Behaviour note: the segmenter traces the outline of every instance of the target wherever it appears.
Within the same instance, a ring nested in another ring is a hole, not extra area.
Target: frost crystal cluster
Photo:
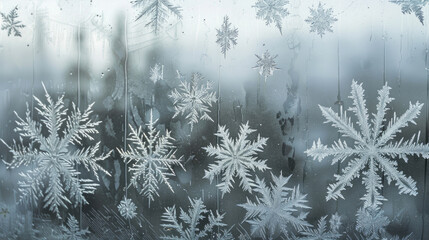
[[[338,20],[333,16],[333,12],[332,8],[324,9],[323,4],[319,2],[319,4],[317,8],[310,8],[310,12],[311,14],[305,21],[310,24],[310,32],[316,32],[322,38],[326,31],[330,32],[333,32],[332,28],[332,24]]]
[[[170,133],[167,129],[165,135],[161,135],[160,131],[157,130],[155,126],[157,120],[153,120],[153,115],[151,110],[149,123],[147,124],[148,132],[144,133],[141,126],[137,129],[129,125],[130,130],[129,139],[130,143],[127,150],[117,149],[121,156],[127,164],[131,163],[132,164],[129,171],[132,175],[130,184],[137,188],[139,192],[152,201],[154,200],[154,195],[158,196],[159,184],[166,184],[171,191],[174,192],[172,187],[169,182],[169,177],[176,176],[172,166],[179,166],[183,168],[181,161],[181,157],[177,159],[175,155],[176,151],[172,143],[174,140],[170,135]]]
[[[256,131],[250,128],[248,123],[241,125],[239,131],[238,138],[234,139],[230,138],[229,132],[225,126],[219,126],[219,130],[215,135],[221,138],[221,144],[214,146],[210,144],[209,146],[203,148],[208,154],[208,156],[213,156],[217,159],[215,163],[209,165],[204,177],[208,179],[212,182],[215,176],[222,174],[221,181],[217,186],[223,194],[229,193],[234,182],[234,177],[240,178],[240,186],[244,191],[252,192],[253,179],[251,179],[253,173],[257,170],[263,171],[269,169],[266,164],[266,160],[258,160],[256,156],[259,152],[262,152],[268,138],[262,138],[258,134],[256,141],[251,141],[247,139],[249,134],[250,134]]]
[[[101,122],[95,122],[90,118],[92,113],[92,104],[82,113],[73,103],[70,110],[65,107],[63,99],[64,95],[60,96],[57,101],[53,100],[44,86],[47,105],[34,96],[38,106],[36,110],[40,118],[40,123],[31,117],[31,111],[27,105],[26,117],[22,119],[15,111],[17,118],[15,131],[20,135],[20,141],[10,146],[3,141],[13,155],[13,160],[9,164],[9,168],[16,168],[22,165],[29,166],[28,170],[20,173],[23,180],[18,182],[21,195],[20,201],[31,204],[37,204],[39,198],[43,198],[44,207],[55,213],[61,219],[59,207],[66,207],[74,200],[76,206],[80,203],[88,204],[83,194],[93,194],[99,184],[90,179],[81,178],[81,173],[77,167],[83,165],[87,171],[92,172],[98,181],[98,170],[110,176],[98,163],[106,159],[110,154],[97,155],[100,143],[87,147],[82,147],[82,141],[93,140],[93,135],[98,133],[97,127]],[[24,145],[24,140],[30,143]]]
[[[341,235],[338,231],[341,224],[341,221],[338,215],[333,215],[330,220],[329,222],[329,226],[328,228],[327,220],[327,216],[325,216],[319,219],[318,223],[316,228],[310,228],[305,230],[301,232],[302,233],[300,234],[304,236],[298,239],[303,240],[335,240],[340,239]]]
[[[161,226],[165,228],[168,231],[174,231],[174,233],[162,236],[161,239],[178,240],[192,240],[205,239],[209,236],[213,236],[215,239],[232,240],[233,238],[232,234],[227,230],[223,230],[216,234],[212,233],[217,229],[223,228],[227,225],[222,222],[224,215],[220,215],[217,211],[215,215],[212,211],[207,210],[206,207],[201,199],[189,199],[191,204],[190,208],[187,212],[180,207],[180,215],[178,219],[175,206],[166,208],[164,213],[162,216],[162,222]]]
[[[330,123],[337,128],[340,134],[353,140],[352,148],[343,140],[338,140],[330,147],[322,144],[320,140],[314,142],[312,147],[306,151],[308,156],[320,161],[327,157],[332,156],[332,164],[350,159],[346,167],[341,174],[335,175],[336,182],[329,185],[328,190],[327,200],[332,199],[344,198],[341,192],[348,186],[352,187],[352,180],[359,177],[362,171],[366,194],[361,198],[364,202],[364,207],[381,205],[381,201],[386,200],[380,193],[382,187],[381,180],[381,174],[385,175],[388,183],[395,181],[400,193],[413,195],[417,194],[416,182],[411,177],[407,177],[402,171],[398,170],[398,163],[395,159],[403,159],[407,164],[409,156],[414,155],[429,159],[429,146],[418,142],[420,134],[413,135],[409,141],[402,138],[398,141],[394,140],[397,134],[411,123],[415,124],[415,120],[419,115],[423,105],[418,102],[414,104],[410,103],[407,111],[400,118],[394,112],[392,119],[387,122],[385,114],[389,110],[388,105],[394,99],[389,97],[390,88],[386,83],[378,93],[378,99],[377,110],[370,124],[362,84],[353,81],[351,95],[350,97],[353,101],[353,105],[348,111],[355,114],[360,132],[355,128],[351,118],[347,116],[347,111],[341,111],[339,115],[330,108],[319,106],[323,115],[326,119],[326,123]]]
[[[265,24],[268,26],[274,23],[275,25],[279,30],[282,35],[282,22],[283,18],[290,14],[286,8],[286,5],[290,2],[287,0],[258,0],[252,7],[256,8],[257,10],[257,18],[265,20]]]
[[[272,56],[269,54],[268,49],[263,55],[262,57],[256,54],[256,56],[258,59],[255,67],[252,68],[259,69],[259,72],[260,76],[264,77],[265,83],[269,76],[272,76],[275,70],[278,70],[275,60],[274,60],[277,56],[278,55]]]
[[[163,71],[164,65],[156,64],[155,63],[154,67],[151,67],[150,72],[150,80],[154,83],[155,83],[160,80],[163,80]]]
[[[69,240],[81,240],[85,239],[85,235],[89,234],[90,232],[86,229],[79,229],[79,224],[75,217],[69,214],[69,215],[66,226],[63,225],[61,226],[62,234],[60,239]]]
[[[137,207],[136,206],[132,201],[131,199],[125,197],[120,203],[118,206],[119,214],[120,212],[121,216],[128,220],[128,219],[132,219],[137,215],[136,211]]]
[[[3,22],[1,26],[1,30],[7,30],[9,37],[13,32],[14,36],[22,37],[20,30],[18,29],[22,28],[21,29],[25,27],[26,26],[20,22],[22,21],[17,20],[18,16],[18,8],[17,6],[8,13],[10,14],[5,14],[0,12],[1,17]]]
[[[208,83],[205,85],[200,84],[203,80],[202,74],[197,73],[193,73],[190,82],[182,81],[179,88],[172,91],[169,96],[173,101],[175,113],[173,117],[177,117],[179,115],[184,115],[189,122],[192,131],[194,124],[198,124],[199,120],[203,120],[214,121],[209,115],[212,104],[217,101],[216,94],[212,89],[212,85]]]
[[[377,207],[371,207],[365,208],[360,208],[355,216],[357,217],[356,230],[362,234],[366,239],[378,239],[385,234],[385,229],[390,222],[390,220],[384,215],[384,211]]]
[[[220,45],[221,49],[221,53],[223,53],[226,59],[226,55],[227,51],[237,44],[238,33],[238,29],[234,27],[235,28],[232,27],[228,16],[225,16],[222,25],[220,29],[216,29],[217,33],[217,38],[216,43]]]

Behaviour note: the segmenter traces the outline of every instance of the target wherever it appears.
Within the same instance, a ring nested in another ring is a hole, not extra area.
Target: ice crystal
[[[172,166],[176,165],[182,167],[181,158],[175,158],[176,150],[172,143],[175,140],[170,136],[170,132],[166,130],[165,135],[161,135],[160,131],[157,130],[155,126],[157,120],[153,120],[153,115],[151,109],[149,123],[147,124],[148,130],[147,134],[143,132],[142,125],[137,130],[129,124],[130,132],[128,140],[130,141],[127,151],[118,148],[118,151],[123,159],[128,164],[132,163],[129,171],[132,175],[130,184],[137,188],[139,192],[152,201],[154,200],[154,195],[159,196],[158,192],[160,183],[166,184],[171,191],[174,192],[172,187],[169,182],[169,177],[176,176]]]
[[[132,219],[137,215],[136,211],[137,207],[136,206],[132,201],[131,199],[124,197],[124,198],[120,203],[118,206],[118,210],[122,217],[123,217],[128,220],[131,219]]]
[[[405,14],[409,14],[414,13],[421,23],[422,24],[424,24],[424,16],[423,9],[429,2],[429,0],[388,0],[391,2],[401,6],[402,13]]]
[[[305,21],[310,24],[310,32],[316,32],[322,38],[326,31],[331,32],[333,32],[332,28],[332,24],[338,20],[333,16],[333,12],[332,8],[324,9],[324,5],[320,2],[317,8],[310,8],[310,15]]]
[[[240,178],[240,186],[244,191],[252,192],[252,188],[253,180],[251,179],[252,173],[258,170],[263,171],[269,169],[266,164],[266,160],[258,160],[256,156],[259,152],[262,152],[268,138],[261,138],[259,133],[255,142],[247,139],[249,135],[257,130],[250,129],[248,123],[241,125],[239,131],[238,138],[234,139],[230,138],[229,130],[227,130],[225,126],[219,126],[218,132],[215,135],[221,138],[221,144],[214,146],[211,144],[207,147],[202,148],[208,153],[208,156],[213,156],[217,159],[215,163],[209,165],[204,177],[209,179],[211,183],[216,175],[222,174],[221,181],[217,186],[223,194],[229,193],[234,182],[234,177]]]
[[[390,220],[384,215],[384,211],[377,207],[371,206],[367,208],[360,208],[355,216],[357,217],[356,230],[362,234],[366,239],[378,239],[385,234],[385,230],[386,226],[390,223]]]
[[[91,118],[93,103],[82,113],[73,103],[70,110],[65,107],[63,99],[64,95],[60,96],[57,101],[53,100],[43,84],[47,105],[34,96],[38,106],[36,110],[40,117],[40,122],[33,119],[27,103],[26,118],[22,119],[15,111],[17,118],[15,131],[21,136],[19,142],[15,141],[11,147],[2,141],[10,150],[13,155],[13,159],[9,166],[11,168],[16,168],[22,165],[32,167],[19,175],[24,179],[18,182],[21,195],[20,200],[22,202],[37,204],[39,198],[43,197],[44,207],[55,213],[59,219],[59,207],[67,208],[66,204],[70,204],[71,200],[75,200],[75,206],[80,203],[87,203],[84,194],[93,194],[98,184],[89,179],[80,177],[81,173],[76,167],[83,165],[87,170],[92,172],[97,180],[99,179],[97,171],[99,170],[110,176],[98,163],[109,156],[110,152],[106,155],[97,155],[100,143],[87,147],[82,147],[82,141],[93,140],[93,135],[98,133],[97,127],[101,121],[94,122]],[[24,140],[30,142],[24,145]]]
[[[265,24],[268,26],[274,23],[279,30],[282,35],[282,22],[283,18],[290,14],[286,8],[286,5],[290,2],[287,0],[258,0],[252,7],[256,8],[257,10],[257,18],[265,20]]]
[[[225,15],[222,25],[220,29],[216,29],[217,33],[217,38],[216,43],[220,45],[221,49],[221,51],[224,55],[224,59],[226,56],[227,51],[237,44],[238,30],[237,28],[231,26],[231,24],[229,21],[229,17]]]
[[[204,120],[213,121],[213,119],[209,116],[211,104],[217,101],[216,97],[216,93],[212,89],[211,84],[201,85],[200,83],[203,79],[202,75],[198,73],[193,73],[190,82],[181,81],[179,89],[175,89],[171,92],[169,96],[173,101],[175,112],[173,117],[177,117],[179,115],[184,115],[189,122],[192,131],[194,124],[198,124],[199,120]]]
[[[347,112],[341,110],[340,116],[330,108],[319,106],[327,122],[339,129],[339,133],[344,137],[351,138],[354,142],[354,147],[349,147],[346,141],[338,140],[330,147],[322,144],[320,140],[314,142],[312,147],[305,152],[308,156],[320,161],[329,156],[333,156],[332,164],[352,158],[341,174],[335,175],[336,182],[329,185],[326,200],[344,198],[341,192],[348,186],[352,187],[352,180],[359,177],[362,170],[364,176],[362,181],[366,188],[366,193],[362,198],[365,207],[380,205],[385,198],[380,194],[381,185],[381,173],[386,176],[388,183],[395,181],[400,193],[415,195],[417,194],[416,182],[411,177],[407,177],[403,172],[397,169],[398,165],[396,159],[402,159],[408,163],[408,156],[420,156],[424,158],[429,158],[429,146],[418,142],[420,133],[412,136],[409,141],[402,138],[398,141],[394,141],[396,134],[401,132],[401,128],[407,127],[411,123],[416,124],[414,120],[419,116],[423,103],[409,104],[409,108],[402,116],[397,117],[395,112],[392,119],[385,125],[386,119],[386,113],[389,109],[388,104],[394,99],[389,97],[390,86],[384,85],[378,93],[377,113],[373,114],[372,124],[368,122],[369,118],[362,84],[353,81],[350,99],[353,99],[353,105],[348,111],[355,113],[357,120],[356,124],[360,127],[361,133],[354,128],[351,118],[347,117]]]
[[[25,25],[21,23],[22,22],[16,19],[20,16],[18,16],[18,7],[16,6],[8,13],[10,14],[0,13],[3,22],[1,26],[1,30],[7,30],[9,37],[13,32],[14,36],[22,37],[20,30],[21,29],[25,27]]]
[[[256,177],[254,191],[257,193],[256,202],[253,202],[247,199],[247,203],[237,205],[243,207],[247,212],[244,220],[251,225],[251,233],[253,236],[265,238],[267,235],[271,237],[280,231],[280,233],[287,235],[289,230],[288,227],[293,226],[297,231],[302,231],[306,228],[312,226],[305,220],[307,213],[302,212],[298,213],[300,209],[310,209],[307,205],[306,194],[302,194],[299,189],[299,187],[289,188],[286,186],[291,176],[287,177],[283,177],[280,172],[280,177],[277,177],[272,174],[273,183],[267,186],[264,180]]]
[[[79,224],[75,217],[69,214],[69,215],[66,226],[63,225],[61,226],[62,234],[60,239],[69,240],[81,240],[85,239],[85,235],[89,234],[90,232],[86,229],[79,229]]]
[[[206,207],[201,199],[189,199],[191,205],[190,208],[187,212],[180,207],[180,215],[178,219],[175,206],[166,208],[165,212],[162,216],[162,222],[161,226],[165,228],[166,231],[171,232],[175,232],[161,237],[162,239],[177,240],[193,240],[204,239],[213,234],[215,228],[222,228],[227,225],[222,222],[224,215],[221,215],[216,211],[215,215],[212,211],[207,210]],[[216,234],[216,239],[221,239],[228,240],[233,238],[229,231],[224,229],[224,230]],[[209,218],[206,218],[207,214]]]
[[[170,14],[179,19],[183,19],[182,18],[181,8],[172,4],[170,0],[136,0],[132,2],[134,7],[138,8],[142,8],[137,17],[136,21],[143,17],[149,17],[150,19],[146,24],[146,26],[150,26],[157,35],[167,21],[170,16]]]
[[[276,63],[274,59],[278,56],[277,55],[273,56],[271,56],[269,52],[268,53],[268,49],[263,55],[262,57],[258,55],[255,56],[259,59],[258,60],[255,67],[252,68],[259,69],[259,73],[263,78],[264,76],[265,83],[269,76],[272,76],[275,70],[280,69],[276,67]]]
[[[329,229],[327,223],[327,216],[325,216],[319,219],[318,223],[316,228],[311,229],[307,229],[301,232],[301,233],[304,237],[298,239],[303,240],[334,240],[339,239],[342,235],[338,232],[339,226],[342,222],[336,222],[340,220],[337,215],[335,215],[331,217]],[[331,221],[334,217],[335,219]]]
[[[150,70],[150,80],[154,83],[155,83],[160,80],[163,80],[163,70],[164,66],[163,65],[155,64]]]

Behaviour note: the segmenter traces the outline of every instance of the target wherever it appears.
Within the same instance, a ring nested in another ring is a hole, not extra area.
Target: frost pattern
[[[424,24],[424,16],[423,9],[429,2],[429,0],[388,0],[391,2],[401,6],[402,13],[405,14],[409,14],[414,13],[421,23],[422,24]]]
[[[18,16],[18,7],[16,6],[8,13],[10,14],[5,14],[0,12],[1,17],[3,22],[1,26],[1,30],[7,30],[9,37],[13,32],[14,36],[22,37],[21,33],[19,29],[21,29],[25,27],[25,25],[20,23],[22,22],[16,19],[20,16]]]
[[[332,24],[338,20],[333,16],[333,12],[332,8],[324,9],[324,5],[320,2],[317,8],[310,8],[310,15],[305,21],[310,24],[310,32],[316,32],[322,38],[326,31],[331,32],[333,32],[332,28]]]
[[[251,178],[251,174],[257,170],[263,171],[269,169],[266,164],[266,160],[258,160],[256,156],[259,152],[262,152],[268,138],[261,138],[259,133],[255,142],[247,139],[249,135],[257,130],[250,129],[248,123],[241,125],[239,131],[238,138],[234,139],[230,138],[229,130],[227,130],[225,126],[219,126],[219,130],[215,135],[221,138],[221,144],[214,146],[211,144],[207,147],[202,148],[208,153],[208,156],[213,156],[217,159],[215,163],[209,165],[204,177],[209,179],[211,183],[216,175],[222,174],[221,182],[217,186],[222,193],[222,197],[225,193],[229,193],[234,182],[234,177],[240,178],[240,186],[244,191],[252,192],[252,187],[253,181]]]
[[[145,26],[150,26],[157,35],[167,21],[170,16],[170,14],[179,19],[182,19],[181,7],[172,5],[170,0],[136,0],[132,2],[134,7],[138,8],[142,8],[136,19],[136,21],[143,17],[149,17],[150,19]]]
[[[173,118],[179,115],[184,115],[189,122],[192,131],[194,124],[198,124],[199,120],[204,120],[213,121],[213,119],[209,116],[211,104],[217,101],[216,94],[212,89],[212,85],[208,83],[205,85],[200,85],[203,79],[202,75],[198,73],[193,73],[190,82],[181,81],[180,87],[172,91],[169,96],[173,102],[175,113]]]
[[[224,214],[221,215],[216,211],[215,215],[212,211],[207,210],[206,207],[201,199],[194,199],[188,198],[191,204],[190,208],[187,212],[180,207],[180,215],[178,219],[175,206],[166,208],[164,213],[162,216],[162,222],[161,226],[165,228],[168,231],[174,231],[175,235],[165,235],[161,237],[161,239],[178,240],[193,240],[204,239],[209,236],[218,228],[222,228],[226,226],[222,221]],[[221,232],[216,234],[214,239],[221,239],[226,240],[233,239],[233,237],[229,230],[222,230]],[[209,218],[206,218],[207,214]],[[204,227],[201,225],[205,224]]]
[[[327,219],[327,215],[319,219],[318,223],[316,228],[306,230],[301,232],[301,233],[304,237],[298,239],[303,240],[335,240],[340,239],[341,235],[338,231],[339,227],[341,224],[340,220],[337,215],[333,215],[330,220],[330,224],[328,229]]]
[[[144,133],[141,126],[137,129],[129,125],[130,130],[129,139],[130,143],[127,152],[121,149],[117,149],[126,164],[132,163],[132,164],[128,171],[132,174],[130,184],[137,188],[139,192],[152,201],[154,200],[154,195],[159,196],[158,192],[160,183],[166,184],[171,191],[174,192],[172,187],[169,182],[169,177],[176,175],[173,169],[174,164],[184,169],[180,158],[176,158],[175,154],[177,150],[174,147],[172,143],[174,140],[170,135],[170,133],[167,129],[165,135],[161,135],[159,131],[155,127],[157,120],[153,120],[153,115],[151,109],[149,123],[147,124],[148,130],[148,134]]]
[[[372,124],[368,122],[369,118],[362,84],[353,81],[350,99],[353,99],[353,105],[348,111],[354,113],[357,119],[356,123],[360,128],[361,132],[355,129],[350,117],[347,117],[347,111],[341,111],[340,116],[330,108],[319,106],[326,121],[338,129],[342,136],[354,139],[354,147],[349,147],[345,141],[338,140],[330,147],[322,144],[320,140],[314,142],[312,147],[305,152],[308,156],[320,161],[329,156],[333,156],[332,164],[352,158],[341,174],[335,176],[336,182],[329,185],[326,200],[344,198],[341,192],[348,186],[352,187],[352,180],[360,176],[361,170],[363,175],[363,183],[366,188],[366,194],[361,198],[364,202],[364,207],[381,205],[381,201],[387,200],[379,193],[382,186],[380,172],[384,172],[388,183],[395,181],[400,193],[416,196],[417,192],[416,182],[397,169],[398,165],[396,159],[403,159],[407,164],[409,155],[420,156],[424,158],[429,158],[429,146],[418,142],[420,133],[412,136],[409,141],[402,138],[398,141],[394,141],[396,134],[401,132],[401,128],[406,127],[411,123],[416,124],[414,120],[419,116],[423,103],[409,104],[408,110],[398,118],[395,113],[390,121],[384,126],[386,112],[390,109],[386,106],[394,99],[389,97],[389,92],[391,88],[385,85],[378,92],[377,112],[373,115]]]
[[[53,100],[43,84],[47,105],[34,96],[38,106],[36,110],[40,117],[40,122],[32,119],[31,112],[27,104],[26,116],[24,120],[15,112],[17,118],[15,131],[21,136],[19,142],[14,141],[12,147],[3,142],[10,150],[13,155],[13,159],[8,168],[16,168],[22,165],[32,167],[19,175],[24,179],[18,182],[21,195],[20,202],[37,204],[39,198],[43,197],[44,207],[55,213],[60,219],[59,207],[67,208],[66,204],[70,204],[71,200],[75,200],[75,206],[80,203],[87,204],[84,194],[93,194],[99,184],[90,179],[80,178],[81,172],[77,171],[77,166],[83,165],[87,170],[92,172],[99,181],[98,170],[109,176],[111,175],[99,165],[99,161],[105,160],[110,154],[96,156],[101,142],[86,148],[82,146],[82,141],[93,140],[92,135],[99,133],[96,127],[100,124],[100,120],[96,122],[90,119],[93,103],[82,113],[73,102],[69,116],[63,100],[64,95],[60,96],[57,101]],[[24,140],[28,140],[30,144],[24,144]]]
[[[256,8],[257,10],[257,18],[265,20],[265,24],[268,26],[274,23],[279,30],[282,35],[282,22],[283,18],[290,14],[286,8],[286,5],[290,2],[287,0],[258,0],[252,7]]]
[[[132,219],[137,215],[136,211],[137,207],[136,206],[132,201],[131,199],[124,197],[124,198],[120,203],[118,206],[118,210],[122,217],[123,217],[128,220],[131,219]]]
[[[259,59],[258,60],[255,67],[252,68],[259,69],[259,72],[260,76],[264,77],[265,83],[269,76],[272,76],[275,70],[278,70],[275,60],[274,59],[279,55],[271,56],[267,49],[267,51],[263,54],[263,56],[262,57],[258,55],[255,56]]]
[[[154,67],[151,67],[150,72],[150,80],[154,83],[155,83],[160,80],[163,80],[163,73],[164,65],[156,64],[155,63]]]
[[[237,43],[238,33],[238,29],[234,27],[235,28],[232,27],[228,16],[225,16],[222,25],[220,29],[216,29],[217,33],[217,38],[216,43],[220,45],[221,49],[221,51],[224,55],[224,59],[226,56],[227,51],[231,49],[231,47],[236,45]]]
[[[366,208],[360,208],[355,216],[357,217],[356,230],[362,234],[366,239],[380,239],[380,237],[385,235],[386,231],[385,230],[386,226],[390,223],[390,220],[384,215],[384,211],[377,207],[370,207]]]
[[[254,190],[259,196],[256,197],[256,202],[253,202],[247,199],[247,203],[237,205],[244,208],[247,212],[244,220],[251,225],[251,234],[256,237],[266,238],[267,234],[271,237],[280,231],[280,233],[287,235],[289,225],[293,226],[297,231],[302,231],[311,226],[305,219],[308,214],[303,212],[298,213],[300,209],[310,209],[307,205],[306,195],[299,192],[299,187],[289,188],[286,186],[291,176],[284,178],[280,172],[280,177],[277,177],[272,174],[273,183],[268,187],[263,179],[256,178]]]
[[[69,214],[69,215],[66,226],[62,225],[61,227],[62,233],[62,235],[60,239],[69,240],[81,240],[85,239],[85,235],[91,233],[87,230],[89,229],[79,229],[79,225],[78,222],[75,217]]]

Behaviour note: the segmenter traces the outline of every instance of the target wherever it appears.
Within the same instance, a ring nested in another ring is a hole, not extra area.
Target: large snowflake
[[[229,17],[225,15],[222,25],[220,29],[216,29],[217,33],[217,38],[216,43],[220,45],[221,47],[221,51],[224,55],[225,59],[227,51],[231,49],[231,47],[236,45],[237,44],[238,30],[237,28],[231,26],[231,24],[229,21]]]
[[[289,13],[287,9],[286,10],[286,5],[290,2],[287,0],[259,0],[251,7],[257,8],[257,18],[265,20],[265,23],[267,26],[273,23],[274,23],[279,30],[282,35],[282,22],[283,18],[287,16]]]
[[[414,13],[421,23],[422,24],[424,24],[424,18],[423,9],[428,3],[429,5],[429,0],[388,0],[391,2],[400,5],[403,14],[409,14]]]
[[[416,182],[410,177],[405,176],[405,174],[397,169],[398,164],[394,159],[402,159],[408,163],[408,156],[414,155],[429,158],[429,146],[419,143],[419,133],[416,138],[414,134],[410,140],[404,140],[403,138],[398,141],[394,141],[396,134],[401,132],[401,128],[408,126],[411,123],[415,124],[415,120],[419,115],[423,105],[418,102],[414,104],[410,103],[409,108],[403,115],[398,118],[395,112],[392,119],[385,125],[386,118],[385,116],[388,109],[388,104],[394,99],[389,97],[390,86],[385,85],[378,92],[378,98],[377,111],[373,116],[372,124],[368,122],[369,118],[362,84],[353,81],[351,94],[350,98],[353,99],[353,105],[348,111],[355,113],[357,120],[357,124],[360,128],[361,132],[355,129],[351,119],[346,115],[347,111],[341,111],[340,116],[330,108],[320,106],[321,111],[327,122],[338,128],[341,135],[352,139],[354,143],[354,147],[349,147],[346,141],[338,140],[330,147],[322,144],[320,140],[314,142],[312,147],[305,152],[310,156],[320,161],[329,156],[333,156],[332,164],[344,161],[349,158],[352,158],[345,169],[343,169],[341,174],[335,175],[336,182],[329,185],[328,190],[327,200],[332,199],[344,198],[341,192],[348,186],[352,186],[351,180],[360,176],[361,170],[364,176],[362,181],[366,188],[366,193],[363,197],[365,207],[379,205],[384,198],[380,193],[382,172],[387,177],[388,183],[395,181],[399,189],[399,194],[403,193],[413,195],[417,194]]]
[[[255,56],[259,59],[258,60],[255,67],[252,68],[260,69],[259,70],[259,74],[264,77],[265,83],[269,76],[272,76],[275,70],[278,70],[275,60],[274,60],[277,56],[278,55],[273,56],[272,57],[268,51],[268,49],[263,55],[262,57],[258,55]]]
[[[286,186],[291,176],[284,178],[280,172],[280,177],[277,177],[272,174],[273,183],[268,187],[263,179],[256,178],[254,190],[259,196],[256,197],[256,202],[253,202],[247,199],[247,203],[237,205],[244,208],[247,212],[244,220],[251,225],[251,234],[256,237],[266,238],[267,235],[271,237],[279,233],[288,234],[288,227],[293,226],[297,231],[302,231],[311,226],[305,219],[308,213],[302,212],[298,213],[300,209],[310,209],[307,205],[306,195],[299,192],[299,187],[289,188]]]
[[[90,117],[92,113],[92,103],[83,113],[73,104],[70,110],[65,107],[63,99],[64,95],[60,96],[57,101],[53,100],[44,87],[47,105],[34,96],[38,106],[36,110],[40,117],[40,122],[32,119],[30,110],[27,105],[26,116],[24,120],[16,113],[17,118],[15,131],[20,135],[20,141],[10,146],[3,141],[13,155],[13,159],[9,166],[11,168],[16,168],[22,165],[31,166],[29,170],[19,173],[23,180],[19,181],[20,201],[37,204],[38,199],[43,197],[44,207],[55,213],[59,219],[59,207],[65,207],[75,199],[75,206],[79,203],[87,203],[84,194],[93,194],[98,184],[89,179],[82,178],[76,167],[82,165],[89,171],[93,172],[97,180],[99,179],[97,171],[99,170],[110,176],[110,174],[101,167],[98,162],[106,159],[110,154],[98,156],[99,142],[92,146],[82,147],[82,141],[93,140],[92,135],[98,133],[96,127],[101,121],[94,122]],[[30,142],[24,145],[24,140]]]
[[[251,193],[253,181],[250,174],[257,170],[263,171],[269,169],[266,164],[266,160],[258,160],[256,156],[258,152],[262,152],[268,138],[262,138],[258,134],[256,141],[253,142],[247,139],[249,135],[257,130],[250,129],[248,123],[241,125],[237,140],[230,138],[229,131],[223,126],[219,126],[219,130],[215,135],[221,138],[221,144],[214,146],[210,144],[208,147],[204,147],[209,156],[215,156],[217,160],[214,164],[210,164],[205,172],[204,178],[208,178],[212,182],[215,176],[222,174],[221,182],[217,186],[221,189],[222,194],[229,193],[234,182],[234,177],[240,177],[240,188]]]
[[[327,220],[327,216],[321,217],[318,222],[317,227],[313,228],[306,229],[299,234],[303,235],[304,236],[298,239],[303,240],[335,240],[339,239],[343,235],[338,232],[338,231],[341,224],[340,219],[337,215],[333,215],[330,220],[330,223],[328,228]]]
[[[150,26],[157,35],[161,29],[166,22],[170,15],[170,13],[178,19],[182,19],[181,8],[172,4],[170,0],[136,0],[132,2],[134,7],[142,8],[137,17],[136,21],[145,16],[149,17],[151,19],[147,22],[146,26]]]
[[[310,15],[305,21],[310,24],[310,32],[315,32],[322,37],[325,33],[326,31],[331,32],[333,32],[332,28],[332,24],[338,20],[333,16],[333,12],[332,8],[324,9],[324,5],[323,4],[319,2],[319,4],[317,8],[310,8]]]
[[[85,239],[85,235],[89,234],[90,232],[86,229],[81,229],[79,228],[79,224],[75,217],[69,214],[69,215],[66,226],[62,225],[61,227],[62,233],[60,237],[60,239],[69,240],[81,240]]]
[[[179,89],[174,89],[169,96],[173,101],[175,112],[173,117],[177,117],[179,115],[184,115],[189,122],[192,131],[194,124],[198,124],[199,120],[204,120],[213,121],[213,119],[209,116],[211,104],[217,101],[216,97],[216,93],[212,90],[212,86],[208,83],[205,85],[200,85],[200,83],[203,79],[202,75],[198,73],[193,73],[190,82],[181,81]]]
[[[121,216],[128,220],[128,219],[132,219],[137,215],[136,211],[137,207],[136,206],[132,201],[131,199],[124,197],[124,198],[120,203],[118,206],[118,210]]]
[[[153,120],[153,115],[151,110],[149,123],[147,124],[148,130],[148,134],[144,133],[141,126],[137,129],[129,125],[131,131],[128,140],[131,142],[128,146],[127,152],[119,148],[118,151],[126,163],[126,164],[133,163],[129,169],[132,175],[130,184],[137,188],[141,194],[147,197],[150,201],[154,201],[154,195],[159,196],[158,192],[160,183],[166,184],[171,191],[174,192],[172,187],[169,182],[169,177],[176,176],[172,166],[176,165],[182,167],[181,158],[176,158],[175,154],[177,150],[174,147],[172,143],[174,140],[171,136],[169,131],[167,129],[164,136],[155,127],[157,120]]]
[[[17,20],[18,16],[18,7],[16,6],[8,13],[10,14],[5,14],[0,12],[3,22],[1,26],[1,30],[7,30],[9,37],[13,32],[14,36],[22,37],[20,30],[18,29],[26,27],[25,26],[25,25],[20,23],[22,22]]]
[[[187,212],[180,207],[180,215],[178,219],[175,206],[166,208],[162,218],[163,223],[160,225],[168,231],[174,231],[177,233],[163,236],[160,239],[181,240],[192,240],[205,239],[209,236],[214,236],[214,239],[218,239],[229,240],[234,238],[229,231],[224,229],[216,234],[213,233],[215,228],[219,230],[227,225],[222,222],[224,215],[220,215],[217,211],[215,215],[212,211],[207,210],[206,207],[201,199],[189,199],[191,204],[190,208]],[[206,219],[207,214],[208,218]]]

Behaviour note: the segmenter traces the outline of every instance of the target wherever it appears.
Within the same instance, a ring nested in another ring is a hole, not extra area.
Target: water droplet
[[[108,68],[107,71],[110,72],[110,68]]]
[[[71,72],[68,74],[71,76],[74,74]]]
[[[104,77],[104,73],[101,73],[101,78],[103,78]]]

